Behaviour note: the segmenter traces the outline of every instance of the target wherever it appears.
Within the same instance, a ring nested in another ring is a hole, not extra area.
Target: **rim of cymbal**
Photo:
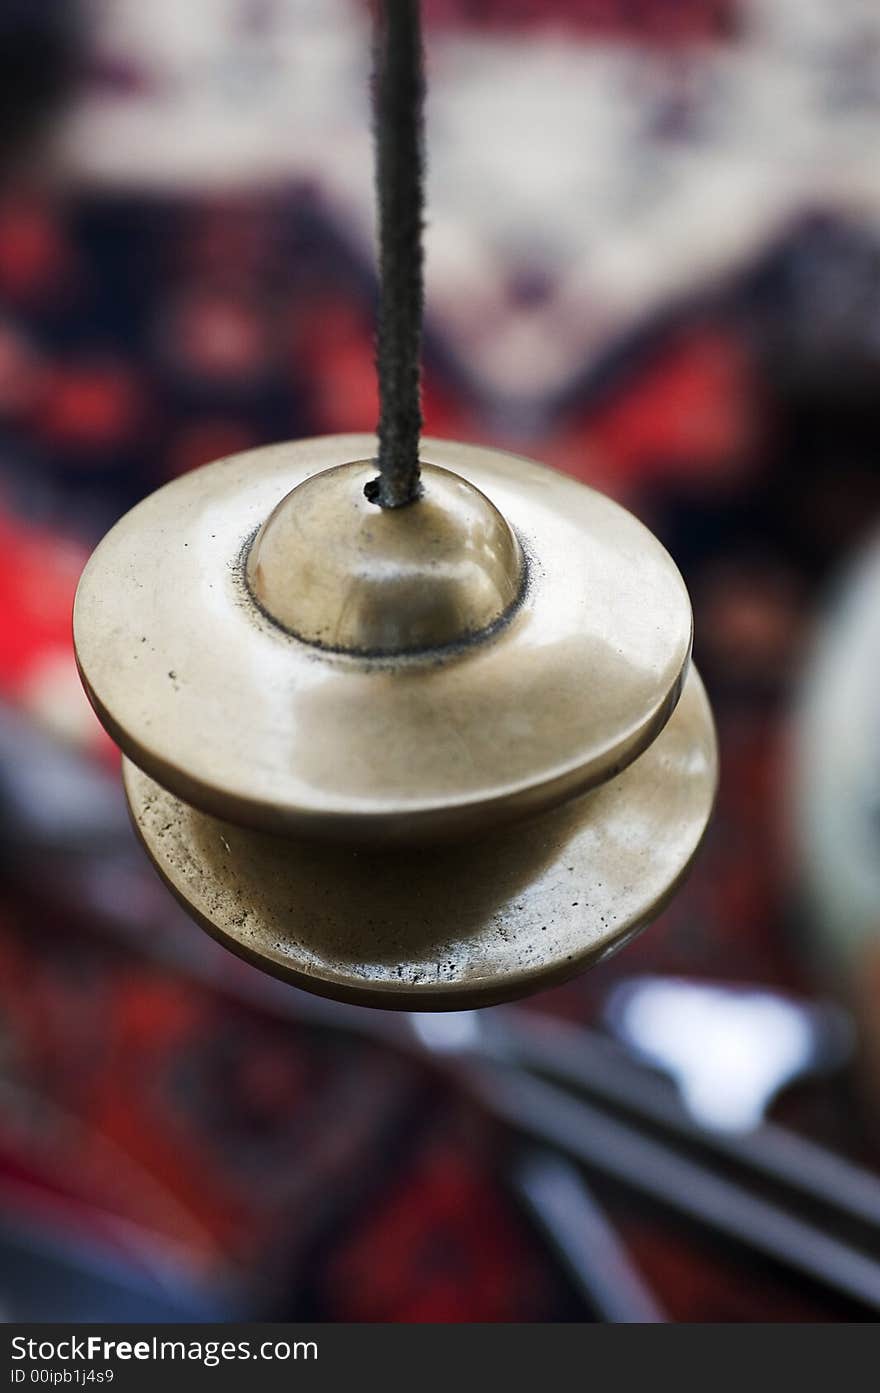
[[[287,632],[264,613],[248,589],[247,558],[254,536],[286,494],[316,473],[375,454],[374,436],[348,435],[277,445],[234,456],[181,477],[141,502],[111,529],[85,568],[75,603],[74,636],[81,676],[99,717],[126,754],[159,783],[208,813],[265,830],[381,843],[463,837],[533,813],[603,782],[640,754],[662,728],[678,700],[690,653],[692,622],[689,599],[679,572],[658,539],[619,505],[565,475],[499,450],[425,439],[423,457],[479,489],[514,531],[529,574],[520,600],[488,634],[462,646],[377,658],[323,651]]]
[[[532,821],[465,845],[408,850],[405,855],[283,838],[225,823],[187,806],[126,760],[124,783],[135,828],[162,878],[198,923],[233,952],[267,972],[317,994],[357,1004],[413,1010],[454,1010],[494,1004],[564,981],[615,951],[658,914],[675,892],[695,856],[712,809],[717,781],[717,746],[710,708],[699,675],[692,668],[681,701],[660,737],[627,770],[598,789]]]

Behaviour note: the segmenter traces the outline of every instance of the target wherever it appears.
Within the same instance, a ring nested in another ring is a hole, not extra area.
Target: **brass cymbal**
[[[661,545],[633,516],[604,496],[540,465],[492,449],[425,439],[424,497],[396,513],[384,512],[363,497],[375,438],[357,434],[284,444],[234,456],[177,479],[138,504],[100,543],[81,579],[74,614],[75,645],[83,681],[100,718],[134,764],[189,805],[231,822],[271,832],[378,845],[463,838],[541,811],[607,781],[648,748],[674,710],[688,667],[693,626],[682,577]]]
[[[462,1009],[496,1003],[562,982],[618,949],[663,908],[683,878],[697,850],[711,811],[717,780],[717,750],[711,713],[699,675],[691,669],[681,701],[662,733],[632,765],[603,786],[533,820],[466,844],[413,848],[404,856],[390,849],[358,848],[280,837],[223,822],[186,805],[126,759],[123,776],[135,827],[163,879],[200,924],[235,953],[277,976],[319,994],[359,1004],[415,1010]]]
[[[99,545],[80,581],[73,620],[77,660],[93,706],[126,755],[124,781],[135,826],[158,871],[194,918],[231,949],[269,972],[316,992],[363,1004],[430,1010],[489,1005],[563,980],[619,947],[661,909],[687,871],[710,815],[718,773],[714,729],[704,689],[690,663],[692,620],[685,584],[661,544],[631,515],[603,495],[529,461],[488,449],[427,439],[420,498],[398,510],[381,510],[371,499],[373,437],[346,435],[271,447],[226,459],[168,484],[128,513]]]

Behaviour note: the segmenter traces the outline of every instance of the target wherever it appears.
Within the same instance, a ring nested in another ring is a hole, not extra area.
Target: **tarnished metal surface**
[[[395,853],[284,839],[221,822],[186,806],[126,760],[123,774],[136,828],[162,876],[197,920],[231,950],[274,974],[321,994],[363,1004],[419,1010],[468,1008],[520,996],[567,979],[615,950],[655,916],[674,892],[694,857],[711,811],[717,779],[717,751],[711,714],[699,676],[691,669],[683,697],[663,733],[635,763],[608,784],[533,821],[480,840]]]

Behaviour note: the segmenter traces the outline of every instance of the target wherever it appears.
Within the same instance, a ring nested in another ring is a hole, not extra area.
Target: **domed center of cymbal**
[[[363,488],[376,474],[375,461],[359,461],[324,471],[300,483],[274,509],[253,541],[247,561],[247,581],[252,594],[266,615],[301,640],[327,649],[372,655],[388,655],[427,650],[466,641],[495,627],[515,607],[522,589],[525,562],[515,534],[482,491],[450,471],[423,463],[421,498],[405,507],[386,511],[367,499]]]

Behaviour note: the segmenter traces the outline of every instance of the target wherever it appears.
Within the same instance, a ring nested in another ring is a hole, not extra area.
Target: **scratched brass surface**
[[[692,668],[681,701],[662,734],[634,764],[606,785],[535,820],[459,846],[412,849],[403,854],[287,839],[226,824],[186,806],[126,760],[123,775],[135,825],[160,874],[194,917],[227,947],[269,972],[319,994],[364,1004],[420,1010],[468,1008],[510,999],[565,980],[615,950],[655,916],[673,894],[695,855],[712,807],[717,779],[717,750],[710,710],[698,675]]]
[[[107,729],[134,763],[172,792],[208,813],[255,828],[380,845],[466,837],[551,806],[601,783],[637,757],[661,730],[678,700],[691,649],[691,609],[681,576],[660,543],[634,517],[602,495],[541,465],[491,449],[426,439],[422,457],[476,485],[512,528],[527,564],[522,596],[487,639],[387,658],[327,652],[286,632],[255,603],[245,572],[252,539],[286,495],[318,472],[374,455],[373,436],[323,437],[246,452],[183,476],[141,502],[108,533],[85,568],[74,608],[75,645],[84,684]],[[508,600],[516,556],[489,510],[485,553],[456,597],[462,638]],[[357,568],[352,566],[341,594],[320,585],[330,633],[342,633],[340,611],[357,605]],[[310,529],[305,546],[339,556],[344,542],[325,531],[333,513],[317,507],[322,526]],[[353,507],[363,511],[360,474],[349,471]],[[269,605],[286,603],[273,582]],[[473,539],[458,529],[464,555]],[[448,637],[456,625],[434,629]]]

